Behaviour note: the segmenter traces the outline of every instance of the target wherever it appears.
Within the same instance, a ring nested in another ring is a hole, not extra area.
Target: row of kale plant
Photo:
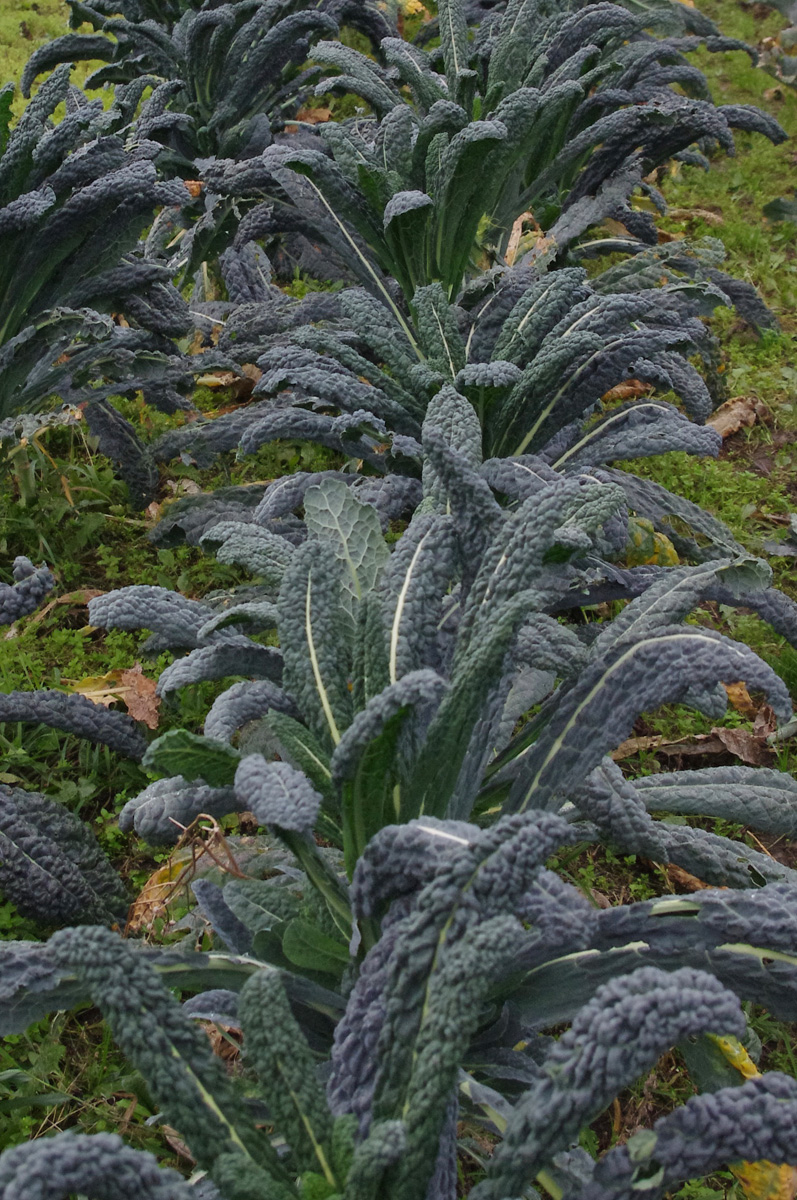
[[[721,273],[718,245],[661,245],[637,193],[663,206],[650,174],[673,157],[700,165],[715,145],[732,150],[731,127],[783,137],[772,119],[749,107],[714,106],[686,51],[735,49],[694,9],[665,0],[624,5],[515,0],[489,9],[447,0],[412,42],[375,6],[337,1],[310,8],[267,0],[198,7],[70,4],[76,32],[35,53],[22,84],[55,67],[23,114],[4,140],[0,236],[8,238],[1,389],[6,413],[30,407],[52,393],[87,403],[87,418],[144,505],[157,489],[159,463],[183,453],[201,464],[281,438],[313,440],[337,454],[338,469],[187,498],[169,507],[154,536],[197,543],[251,574],[249,585],[197,601],[162,588],[126,587],[91,602],[93,626],[151,630],[150,649],[185,651],[159,678],[162,696],[201,681],[237,679],[210,706],[202,732],[175,729],[148,744],[130,717],[56,690],[0,695],[0,720],[53,724],[141,761],[156,779],[124,808],[119,824],[163,844],[200,816],[250,812],[271,839],[247,877],[194,882],[197,915],[214,931],[212,951],[144,946],[116,934],[129,897],[86,826],[47,796],[4,787],[0,795],[0,886],[22,913],[63,930],[44,942],[5,943],[0,961],[0,1032],[13,1033],[50,1012],[94,1002],[198,1165],[189,1182],[107,1135],[58,1134],[0,1155],[0,1196],[252,1200],[325,1197],[451,1200],[457,1193],[457,1123],[463,1112],[497,1143],[474,1195],[507,1200],[540,1185],[556,1200],[656,1195],[727,1163],[758,1162],[773,1188],[796,1143],[797,1082],[776,1072],[759,1075],[742,1000],[797,1018],[797,879],[793,870],[742,843],[684,823],[690,815],[742,822],[778,836],[797,830],[797,784],[783,772],[730,766],[627,780],[610,757],[641,713],[673,700],[721,720],[732,681],[764,692],[781,723],[792,713],[784,682],[746,646],[686,620],[704,599],[751,610],[797,644],[797,608],[716,519],[663,488],[610,465],[675,449],[716,454],[720,439],[703,423],[718,399],[717,346],[703,318],[729,302],[759,328],[773,320],[749,288]],[[558,849],[591,842],[679,866],[715,887],[691,895],[597,910],[545,864]],[[597,1161],[577,1146],[580,1130],[676,1044],[700,1094]],[[145,446],[108,398],[132,389],[168,410],[188,407],[193,376],[212,367],[241,373],[260,369],[252,402],[214,420],[193,420]],[[34,611],[55,583],[49,570],[20,558],[0,600],[4,623]],[[246,1081],[229,1078],[195,1021],[212,1020],[243,1029]],[[359,97],[357,115],[308,128],[298,114],[311,92]],[[272,281],[294,262],[345,287],[291,301]],[[85,57],[108,62],[87,83],[116,85],[108,108],[70,84],[68,63]],[[629,566],[629,536],[644,526],[656,534],[654,562]],[[618,406],[601,398],[629,378],[650,384],[649,396]],[[184,341],[195,322],[222,332],[192,358]],[[329,39],[352,25],[371,51]],[[217,271],[228,299],[212,300],[206,283]]]

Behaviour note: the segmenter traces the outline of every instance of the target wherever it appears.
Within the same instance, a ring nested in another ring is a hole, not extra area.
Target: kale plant
[[[171,385],[186,374],[172,339],[191,327],[185,302],[172,285],[168,270],[135,252],[139,237],[161,205],[177,206],[188,196],[179,180],[159,181],[152,159],[161,148],[143,139],[128,150],[123,139],[106,131],[106,122],[115,118],[69,83],[69,68],[65,65],[51,75],[11,129],[11,84],[0,95],[0,416],[39,407],[53,392],[68,400],[100,399],[111,392],[143,387],[168,408],[185,403]],[[66,101],[67,115],[55,125],[51,119],[57,106]],[[127,328],[115,324],[113,313],[125,313]]]
[[[680,701],[720,718],[727,698],[721,683],[743,678],[768,693],[781,721],[791,713],[788,694],[780,679],[747,648],[683,620],[702,598],[751,607],[793,640],[797,639],[797,606],[769,586],[766,568],[734,555],[688,569],[620,568],[611,562],[626,546],[627,516],[622,488],[595,468],[563,477],[531,457],[480,463],[478,421],[469,402],[447,387],[434,400],[424,426],[424,498],[391,555],[382,538],[378,505],[407,504],[407,495],[375,488],[370,498],[339,478],[298,476],[271,484],[247,520],[215,520],[200,537],[224,561],[245,565],[259,582],[213,607],[160,589],[131,587],[91,601],[92,624],[153,630],[154,645],[191,648],[160,676],[161,695],[201,680],[242,677],[213,702],[201,737],[184,730],[167,733],[150,747],[144,763],[164,776],[127,804],[120,821],[153,840],[170,840],[199,814],[248,810],[283,839],[326,902],[342,949],[351,932],[351,916],[338,866],[314,844],[313,831],[340,850],[349,879],[368,842],[385,824],[427,816],[466,820],[475,812],[547,809],[587,823],[622,851],[681,865],[713,883],[734,886],[790,877],[788,869],[734,841],[653,820],[647,810],[689,811],[737,819],[745,806],[784,833],[794,828],[795,785],[777,772],[687,773],[672,790],[638,791],[605,756],[629,735],[637,715],[665,702]],[[589,643],[566,615],[607,595],[637,597]],[[297,544],[274,527],[287,509],[302,504],[306,537]],[[257,642],[246,630],[277,630],[280,648]],[[488,480],[511,496],[508,508],[496,502]]]
[[[439,52],[429,53],[400,39],[384,39],[381,48],[387,67],[337,42],[318,42],[313,59],[335,71],[316,85],[317,92],[357,93],[375,114],[323,125],[319,145],[286,142],[245,163],[215,164],[206,177],[213,193],[263,198],[242,223],[238,236],[243,241],[286,231],[325,241],[362,285],[394,302],[389,281],[394,279],[408,302],[420,287],[439,281],[449,299],[457,295],[466,276],[516,253],[523,220],[534,228],[549,257],[557,253],[558,243],[544,236],[568,217],[585,229],[609,216],[622,221],[636,238],[656,242],[651,217],[630,208],[629,199],[650,172],[676,155],[694,156],[694,144],[718,144],[733,153],[732,127],[758,131],[778,142],[785,136],[776,121],[750,106],[713,106],[701,73],[689,65],[682,52],[696,47],[701,39],[652,39],[642,33],[647,19],[610,2],[579,7],[566,2],[542,5],[516,0],[483,25],[471,41],[462,0],[445,0],[441,11]],[[738,48],[739,44],[713,35],[706,40],[711,49]]]
[[[170,161],[196,176],[195,159],[248,157],[260,153],[270,142],[271,127],[281,128],[308,94],[320,71],[303,68],[314,40],[337,35],[339,24],[348,24],[365,33],[375,45],[393,29],[375,3],[350,0],[325,0],[321,5],[302,0],[260,0],[256,3],[223,3],[207,0],[202,4],[148,9],[145,16],[136,5],[130,15],[116,16],[119,5],[90,4],[71,0],[71,22],[76,29],[88,21],[96,32],[89,34],[70,33],[41,47],[30,57],[21,82],[25,96],[38,75],[59,63],[96,58],[109,63],[90,74],[85,87],[92,89],[110,83],[136,83],[138,96],[148,84],[155,89],[144,120],[146,135],[163,140],[173,153]]]
[[[727,300],[715,283],[714,246],[639,253],[630,269],[613,269],[589,281],[582,267],[549,271],[537,264],[491,272],[449,304],[439,283],[417,290],[409,318],[357,288],[291,300],[269,282],[269,264],[252,243],[240,251],[225,250],[220,261],[232,301],[193,302],[198,319],[223,322],[217,344],[194,358],[191,369],[214,367],[242,375],[254,361],[260,373],[249,404],[212,419],[200,417],[145,446],[119,415],[107,412],[120,434],[116,453],[126,473],[143,482],[139,490],[150,497],[158,463],[187,455],[206,467],[220,454],[237,449],[241,457],[278,438],[316,442],[389,478],[385,488],[411,495],[410,476],[421,474],[421,454],[407,439],[417,440],[427,410],[442,387],[453,385],[470,400],[479,418],[486,457],[533,453],[560,472],[678,450],[700,455],[717,453],[721,443],[715,432],[702,424],[721,394],[715,341],[701,319]],[[602,397],[630,379],[644,396],[624,405],[602,404]],[[675,393],[691,419],[655,392]]]
[[[199,420],[162,436],[145,451],[151,464],[188,453],[202,466],[237,446],[241,457],[274,440],[294,438],[316,442],[350,460],[341,480],[376,498],[383,523],[411,512],[423,466],[420,426],[452,387],[469,400],[472,412],[463,411],[483,475],[498,490],[519,499],[527,466],[541,469],[547,477],[677,450],[699,455],[717,454],[721,443],[714,430],[702,424],[714,405],[716,346],[701,318],[724,298],[704,272],[716,269],[701,260],[711,249],[700,248],[694,254],[644,253],[633,260],[634,271],[613,269],[588,282],[581,267],[543,272],[533,265],[493,272],[450,304],[438,283],[418,290],[414,298],[414,318],[404,320],[360,288],[314,298],[312,308],[268,297],[229,312],[217,349],[223,363],[257,361],[262,372],[249,405],[210,421]],[[639,517],[663,527],[670,512],[711,540],[710,552],[680,535],[677,548],[686,558],[740,551],[731,534],[701,510],[636,477],[615,471]],[[268,507],[269,519],[287,519],[302,502],[304,476],[272,490]],[[627,380],[646,381],[651,393],[619,405],[601,399]],[[207,501],[200,497],[169,510],[161,536],[168,536],[185,513],[205,511]],[[690,418],[654,391],[675,392]],[[356,463],[377,477],[357,477]],[[690,359],[702,361],[708,384]],[[660,287],[647,286],[655,271]]]
[[[124,918],[128,903],[125,889],[87,825],[57,802],[35,792],[1,786],[0,791],[0,890],[22,915],[49,926],[71,924],[79,921],[112,923]]]
[[[279,405],[261,408],[262,416],[242,433],[241,454],[249,453],[274,437],[313,437],[313,424],[322,432],[336,419],[323,411],[370,417],[378,444],[386,432],[417,438],[430,405],[443,387],[454,387],[472,403],[481,429],[481,445],[486,458],[539,454],[557,468],[568,469],[679,449],[698,454],[715,454],[720,444],[713,431],[701,426],[714,404],[705,381],[688,359],[702,359],[711,368],[716,348],[700,317],[724,301],[717,289],[674,276],[665,288],[604,292],[578,267],[548,273],[520,267],[487,278],[450,305],[438,283],[419,289],[413,297],[413,320],[402,321],[362,289],[349,289],[338,296],[339,319],[272,335],[256,361],[263,372],[252,396],[278,395]],[[689,414],[691,422],[670,403],[651,395],[620,408],[601,408],[601,397],[631,378],[649,385],[650,391],[674,392]],[[184,448],[214,434],[199,428],[186,430],[181,439]],[[385,471],[385,457],[371,454],[368,462]],[[224,337],[222,349],[229,353],[235,344]],[[251,342],[238,353],[247,356]]]
[[[77,735],[98,744],[104,744],[119,753],[136,760],[143,756],[146,744],[135,723],[129,716],[97,704],[80,694],[45,689],[28,692],[22,691],[0,692],[0,722],[39,723]],[[16,582],[12,585],[0,584],[0,625],[21,619],[36,610],[45,596],[55,585],[55,579],[45,564],[37,569],[25,556],[18,556],[13,563],[13,572]]]
[[[55,587],[55,578],[45,563],[38,569],[26,556],[16,556],[13,565],[14,585],[0,584],[0,625],[10,624],[28,615],[36,610],[44,598]]]
[[[312,1190],[353,1200],[456,1196],[456,1124],[460,1109],[489,1128],[499,1142],[477,1191],[485,1200],[519,1194],[536,1179],[566,1197],[631,1195],[632,1180],[643,1177],[657,1198],[678,1182],[739,1159],[789,1162],[797,1120],[797,1084],[776,1072],[760,1076],[748,1057],[745,1082],[729,1062],[747,1030],[739,998],[770,1002],[775,1011],[794,1016],[796,967],[793,888],[774,884],[755,892],[713,892],[598,911],[544,867],[546,857],[572,840],[573,830],[560,817],[538,813],[504,818],[489,830],[428,819],[384,830],[370,846],[353,879],[352,898],[358,916],[381,917],[382,935],[366,956],[344,1010],[322,989],[242,955],[137,948],[104,929],[67,929],[46,943],[10,943],[0,971],[0,1029],[21,1029],[35,1014],[91,1001],[100,1007],[122,1049],[145,1078],[168,1123],[179,1130],[207,1179],[202,1194],[228,1200],[275,1195],[288,1200]],[[124,1152],[119,1142],[64,1134],[6,1151],[0,1159],[0,1181],[9,1197],[21,1193],[59,1200],[75,1190],[102,1197],[189,1196],[172,1174],[155,1175],[151,1158]],[[574,1144],[581,1130],[674,1044],[687,1048],[704,1093],[659,1121],[645,1137],[594,1161]],[[246,1099],[191,1021],[193,1016],[231,1021],[243,1028],[246,1070],[257,1077],[257,1096]],[[213,977],[228,984],[197,996],[181,1011],[168,986],[195,988]],[[571,1024],[556,1042],[543,1032],[556,1021]],[[263,1128],[264,1120],[281,1136],[281,1154]],[[495,1078],[515,1084],[504,1096],[491,1085]]]

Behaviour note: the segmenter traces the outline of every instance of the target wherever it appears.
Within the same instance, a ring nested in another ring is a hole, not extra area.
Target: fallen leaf
[[[262,370],[253,364],[244,364],[239,373],[230,371],[214,372],[201,376],[197,379],[197,383],[211,389],[222,388],[231,388],[235,399],[239,401],[248,400],[256,383],[262,375]]]
[[[700,758],[728,754],[727,748],[719,738],[710,734],[704,734],[691,738],[686,738],[672,742],[662,743],[658,751],[667,757],[680,759],[687,758]]]
[[[775,86],[767,89],[763,92],[763,98],[769,102],[778,101],[782,101],[784,98],[784,94],[783,89],[779,86]]]
[[[744,762],[756,765],[771,765],[772,753],[763,738],[741,729],[714,728],[711,733],[669,742],[657,735],[627,739],[611,755],[614,761],[622,762],[639,752],[651,750],[667,758],[701,758],[731,754]]]
[[[157,869],[149,878],[129,909],[125,933],[129,935],[149,930],[156,919],[167,914],[168,904],[195,862],[196,856],[193,847],[187,846],[174,852],[166,863]]]
[[[240,1027],[202,1021],[198,1022],[208,1037],[213,1053],[225,1063],[236,1062],[240,1057],[240,1047],[232,1042],[240,1032]]]
[[[202,490],[200,486],[193,480],[186,478],[178,479],[166,479],[165,484],[166,488],[172,492],[177,497],[197,495],[201,494]]]
[[[197,378],[197,384],[212,389],[232,386],[238,377],[233,371],[226,371],[215,373],[202,375]]]
[[[79,680],[63,679],[70,692],[84,696],[93,702],[107,707],[111,704],[122,700],[122,688],[121,681],[122,669],[116,669],[103,675],[87,676]]]
[[[712,730],[712,735],[717,738],[728,751],[743,762],[754,766],[770,766],[774,759],[774,753],[763,738],[741,729],[716,728]]]
[[[724,223],[722,215],[710,210],[702,208],[677,208],[675,209],[669,209],[667,213],[668,217],[678,220],[688,220],[701,219],[707,223],[717,226]]]
[[[308,107],[301,107],[296,114],[296,120],[309,124],[314,125],[328,122],[332,118],[332,113],[331,109],[323,107],[314,108]]]
[[[196,1161],[187,1145],[176,1131],[170,1126],[164,1124],[160,1126],[160,1130],[169,1145],[179,1157],[191,1164],[195,1164]]]
[[[57,597],[26,619],[26,627],[30,628],[39,623],[58,605],[67,605],[84,606],[90,600],[104,593],[99,589],[81,589],[76,591]],[[4,635],[5,640],[10,640],[18,635],[17,623],[14,623]]]
[[[622,401],[648,395],[654,390],[652,385],[636,379],[631,379],[617,385],[604,394],[602,398],[603,402]]]
[[[690,892],[706,889],[712,886],[706,883],[682,868],[673,863],[669,863],[666,867],[666,873],[669,880],[674,884]]]
[[[742,427],[751,427],[766,411],[762,403],[757,398],[740,396],[729,399],[723,404],[707,419],[706,424],[715,429],[724,439],[739,431]]]
[[[144,675],[141,664],[137,663],[132,668],[121,671],[120,682],[124,690],[123,699],[129,714],[134,720],[142,722],[154,730],[158,727],[160,698],[157,694],[157,682]]]
[[[202,180],[184,180],[184,185],[192,197],[198,197],[200,194],[204,185]]]
[[[750,696],[744,681],[740,681],[730,684],[724,684],[723,686],[728,696],[729,702],[735,710],[744,716],[754,720],[757,716],[759,709]]]
[[[763,704],[756,715],[753,726],[753,732],[756,737],[765,739],[776,730],[778,725],[777,718],[772,708],[768,704]]]
[[[156,694],[156,682],[144,676],[141,664],[137,663],[133,668],[113,670],[103,675],[85,677],[79,680],[64,680],[70,692],[82,695],[93,702],[107,707],[113,703],[120,702],[125,705],[130,716],[145,723],[152,729],[157,728],[160,699]]]
[[[748,1200],[793,1200],[797,1193],[797,1168],[787,1165],[779,1165],[764,1160],[753,1163],[744,1162],[730,1169],[739,1181]]]
[[[637,754],[660,746],[664,740],[661,735],[633,737],[620,744],[610,755],[613,760],[619,762],[627,760]]]

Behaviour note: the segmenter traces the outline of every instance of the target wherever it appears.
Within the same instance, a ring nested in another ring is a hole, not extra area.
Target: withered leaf
[[[141,721],[153,730],[158,727],[160,698],[157,694],[157,682],[144,675],[141,664],[137,663],[132,667],[121,672],[120,682],[124,690],[123,699],[129,714],[134,720]]]

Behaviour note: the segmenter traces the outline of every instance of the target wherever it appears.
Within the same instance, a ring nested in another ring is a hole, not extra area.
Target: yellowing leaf
[[[774,1164],[766,1160],[756,1162],[743,1162],[729,1168],[738,1180],[748,1200],[793,1200],[797,1192],[797,1166]],[[746,1079],[753,1079],[761,1074],[745,1048],[736,1038],[708,1035],[729,1063]],[[794,1155],[797,1159],[797,1148]]]
[[[84,696],[93,702],[107,707],[113,703],[122,702],[133,719],[144,722],[151,729],[157,728],[160,699],[156,693],[156,682],[144,676],[140,662],[128,669],[117,669],[100,676],[88,676],[78,680],[64,680],[70,691]]]
[[[106,706],[122,700],[121,677],[123,672],[118,668],[103,675],[87,676],[79,680],[64,680],[71,692],[82,695],[94,702]]]
[[[737,682],[723,685],[733,708],[746,717],[753,719],[758,715],[758,707],[751,698],[744,681]]]
[[[748,1200],[793,1200],[797,1191],[797,1168],[789,1165],[779,1165],[764,1160],[754,1163],[743,1163],[730,1168],[738,1180]]]
[[[643,518],[631,517],[628,524],[629,540],[626,546],[626,561],[629,566],[635,566],[651,564],[669,566],[677,565],[680,560],[674,546],[667,536],[655,530],[651,522]]]
[[[745,1048],[739,1040],[731,1036],[708,1035],[709,1039],[716,1045],[728,1063],[738,1071],[746,1080],[758,1077],[760,1073],[756,1065]]]
[[[196,855],[193,847],[187,846],[174,852],[166,863],[155,871],[150,877],[129,910],[126,933],[135,934],[150,928],[156,919],[166,914],[168,903],[180,885],[182,878],[195,861]]]

